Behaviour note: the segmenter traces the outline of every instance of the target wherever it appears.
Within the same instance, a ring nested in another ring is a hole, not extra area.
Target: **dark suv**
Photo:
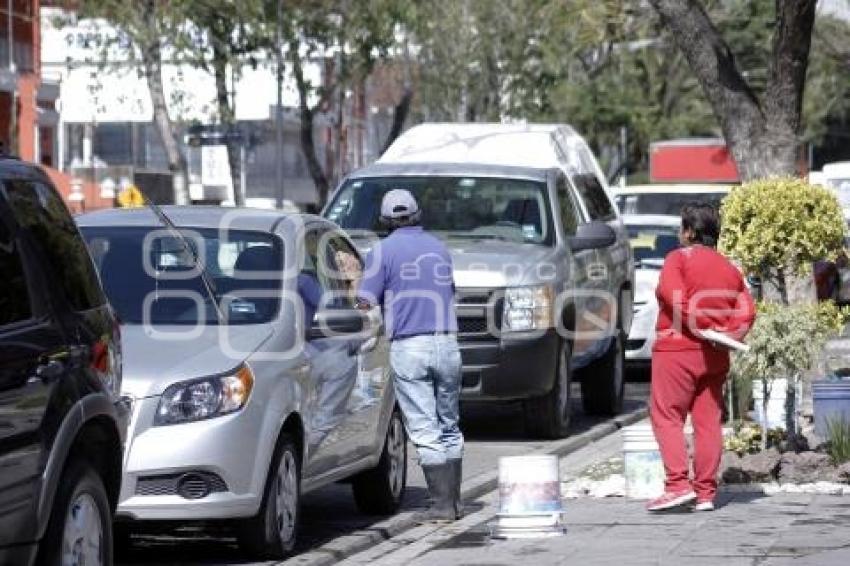
[[[128,409],[119,397],[121,357],[118,324],[106,300],[84,242],[59,194],[39,168],[4,156],[0,160],[0,564],[112,564],[112,517],[118,498],[121,476],[122,452]]]

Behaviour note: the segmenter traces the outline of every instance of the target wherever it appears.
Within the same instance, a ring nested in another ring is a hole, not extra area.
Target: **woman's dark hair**
[[[682,230],[691,230],[694,235],[694,242],[711,247],[715,247],[719,238],[720,232],[720,220],[718,212],[715,206],[704,203],[695,203],[686,205],[681,209]]]

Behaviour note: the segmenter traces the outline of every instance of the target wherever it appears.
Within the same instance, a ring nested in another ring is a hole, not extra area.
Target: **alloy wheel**
[[[406,457],[405,459],[406,452],[405,437],[403,423],[396,412],[392,418],[390,424],[387,437],[387,452],[389,467],[389,482],[391,491],[394,498],[400,497],[404,484]]]
[[[65,522],[63,533],[61,555],[61,562],[63,566],[96,566],[104,564],[103,550],[104,544],[103,522],[100,511],[93,497],[87,493],[81,493],[74,499],[69,507]]]
[[[288,543],[294,536],[297,518],[298,500],[298,478],[297,465],[294,455],[288,450],[283,453],[280,461],[275,482],[276,512],[276,525],[281,542]]]

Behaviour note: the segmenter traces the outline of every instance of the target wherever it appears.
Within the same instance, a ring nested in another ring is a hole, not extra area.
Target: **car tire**
[[[389,515],[395,513],[401,505],[405,493],[407,476],[407,440],[400,412],[396,409],[392,414],[378,465],[353,477],[351,485],[356,505],[361,512],[368,515]]]
[[[46,532],[40,548],[43,554],[39,556],[38,563],[43,566],[59,566],[65,564],[88,564],[110,566],[113,562],[113,547],[112,514],[107,494],[101,477],[87,464],[79,460],[72,460],[67,466],[61,478]]]
[[[244,520],[238,524],[237,531],[238,540],[241,548],[255,558],[271,560],[279,560],[288,556],[294,549],[300,521],[301,475],[300,455],[292,438],[285,433],[280,439],[270,469],[260,510],[254,517]]]
[[[604,356],[590,364],[581,370],[582,405],[586,414],[598,416],[612,416],[618,414],[622,411],[625,385],[625,333],[619,329],[614,336],[608,350]]]
[[[560,340],[558,346],[555,376],[553,387],[549,393],[542,397],[524,401],[524,412],[526,433],[535,438],[558,439],[568,435],[571,417],[571,394],[570,389],[572,378],[572,370],[571,365],[572,351],[571,344],[565,340]]]

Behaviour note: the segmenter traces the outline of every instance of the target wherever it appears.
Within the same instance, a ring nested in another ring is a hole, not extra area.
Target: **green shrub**
[[[732,189],[721,206],[722,232],[719,244],[722,251],[740,263],[745,272],[759,275],[765,279],[781,282],[788,275],[804,275],[809,273],[813,261],[834,258],[843,246],[845,223],[841,207],[833,191],[816,185],[810,185],[802,179],[777,177],[754,181]]]
[[[734,452],[741,456],[748,454],[757,453],[761,448],[763,444],[769,447],[776,446],[780,446],[785,439],[785,433],[781,428],[768,429],[766,441],[762,442],[763,431],[761,426],[753,422],[738,421],[733,426],[733,434],[728,436],[724,437],[724,450]]]
[[[834,464],[839,465],[850,460],[850,422],[842,418],[828,418],[826,422],[828,452],[832,459]]]

